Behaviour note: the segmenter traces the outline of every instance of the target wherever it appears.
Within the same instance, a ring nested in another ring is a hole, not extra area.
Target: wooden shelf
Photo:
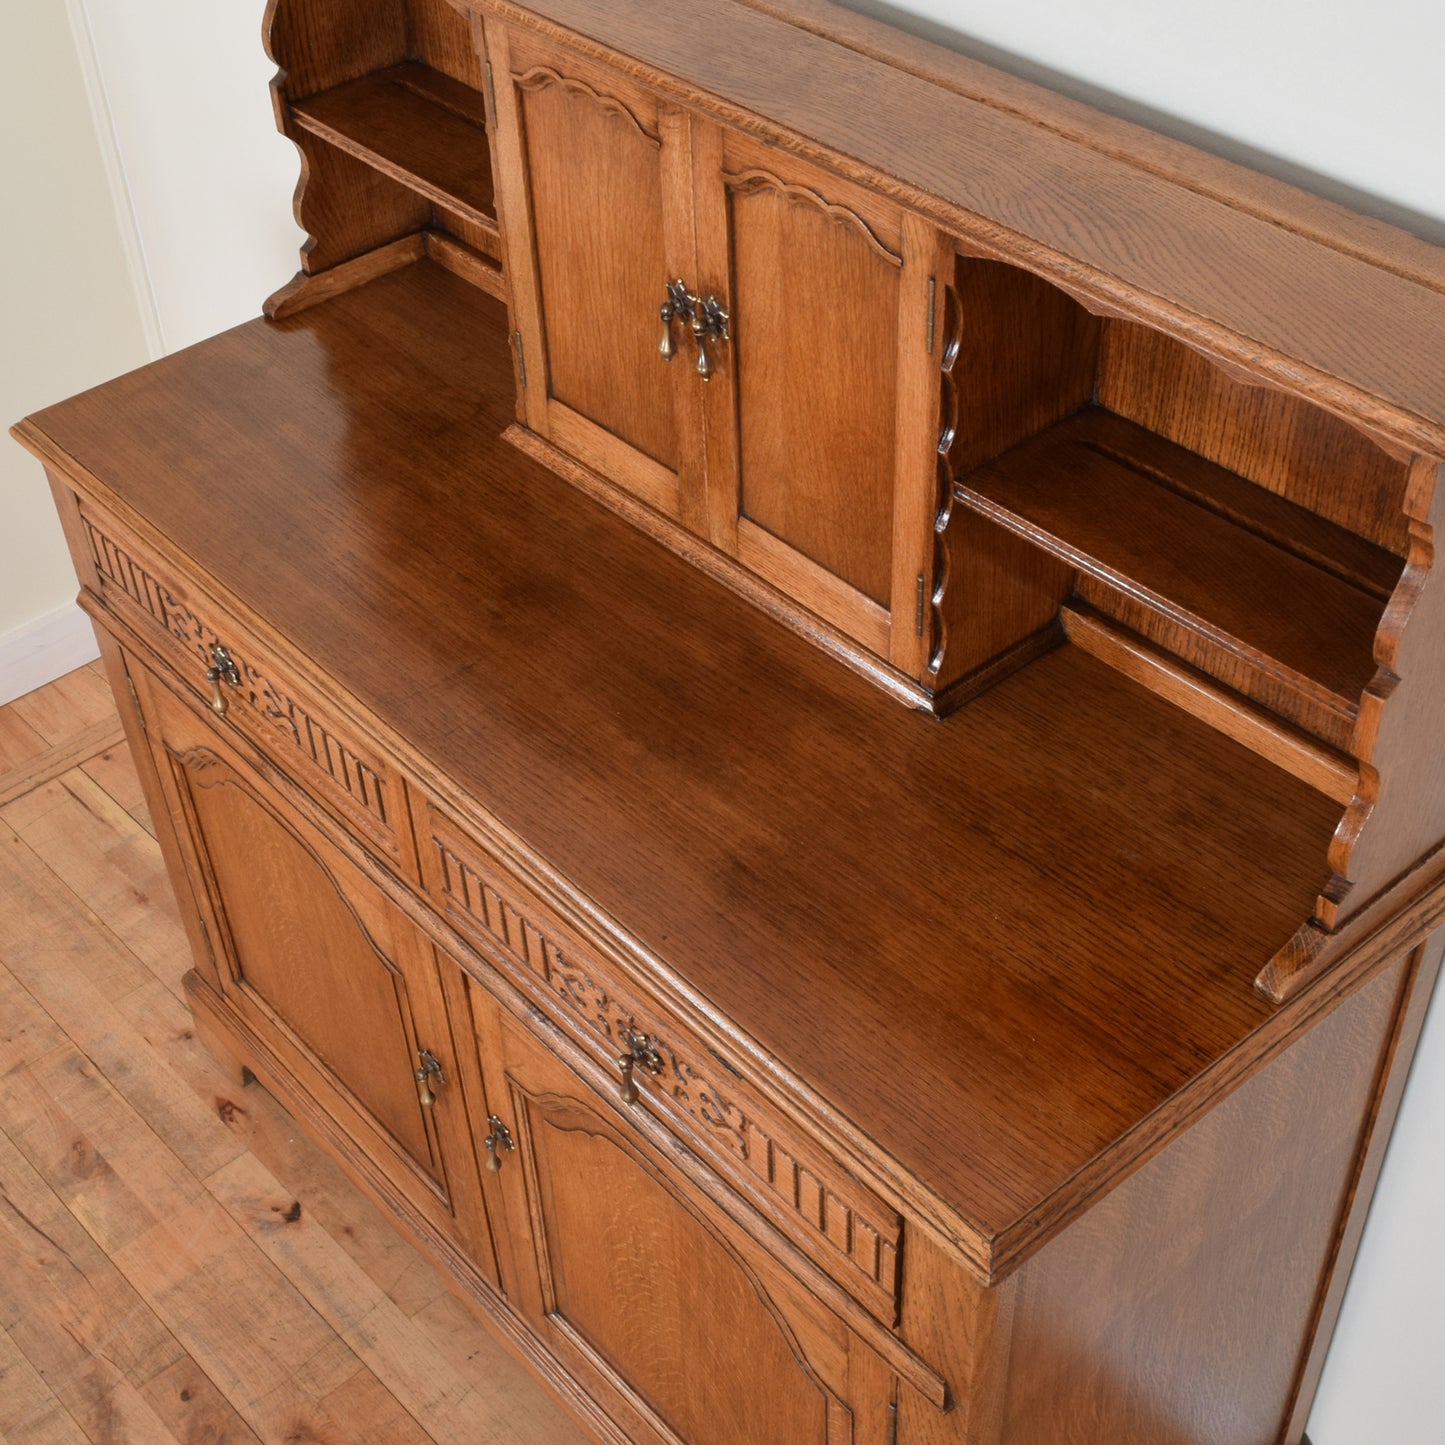
[[[1141,603],[1238,658],[1245,668],[1262,671],[1353,718],[1361,692],[1374,674],[1373,644],[1386,602],[1404,564],[1401,558],[1116,415],[1088,406],[958,480],[957,499],[1136,603]]]
[[[293,104],[297,124],[432,201],[439,209],[496,234],[497,227],[483,97],[475,90],[416,60],[354,80]]]

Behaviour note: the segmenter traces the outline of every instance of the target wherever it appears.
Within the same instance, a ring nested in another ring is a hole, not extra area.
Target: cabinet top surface
[[[943,723],[908,711],[499,440],[513,404],[503,308],[425,262],[281,323],[256,321],[36,415],[27,433],[105,500],[124,504],[320,667],[434,772],[477,803],[715,1009],[988,1238],[1010,1229],[1270,1014],[1252,977],[1305,913],[1320,882],[1318,842],[1331,802],[1071,647],[1054,652]]]
[[[1431,451],[1445,450],[1445,249],[1065,99],[821,0],[527,0],[475,0],[481,7],[559,35],[738,123],[782,135],[787,145],[888,188],[985,245],[995,245],[1102,306],[1120,306]]]

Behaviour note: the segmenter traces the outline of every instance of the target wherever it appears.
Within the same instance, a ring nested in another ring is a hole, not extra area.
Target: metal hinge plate
[[[493,74],[491,62],[487,61],[484,69],[488,122],[495,129],[498,123]]]
[[[524,388],[527,386],[527,378],[523,337],[521,331],[515,331],[514,336],[514,342],[516,350],[519,379],[520,386]]]

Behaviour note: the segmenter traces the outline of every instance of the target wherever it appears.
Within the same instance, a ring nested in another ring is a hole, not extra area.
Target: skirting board
[[[97,658],[99,651],[90,621],[75,603],[34,619],[0,636],[0,707]]]

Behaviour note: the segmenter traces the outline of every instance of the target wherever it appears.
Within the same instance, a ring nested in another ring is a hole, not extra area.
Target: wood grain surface
[[[444,1285],[433,1269],[261,1088],[241,1089],[198,1044],[179,987],[190,958],[154,837],[131,814],[145,809],[128,751],[120,744],[11,799],[0,810],[0,1101],[0,1432],[15,1442],[210,1441],[235,1445],[299,1438],[373,1445],[423,1445],[432,1440],[484,1439],[513,1445],[573,1445],[583,1437]],[[41,756],[76,757],[80,739],[117,720],[102,676],[88,667],[0,709],[0,738],[28,737]]]
[[[912,716],[496,440],[511,413],[508,357],[495,303],[422,263],[281,324],[256,323],[37,418],[33,425],[81,471],[104,472],[112,506],[167,512],[169,538],[310,656],[325,656],[338,682],[378,716],[406,716],[418,769],[475,799],[521,851],[569,878],[585,914],[609,918],[746,1037],[793,1064],[801,1081],[951,1201],[985,1239],[1007,1228],[1268,1017],[1252,977],[1308,910],[1338,806],[1073,648],[1052,653],[977,701],[964,728]],[[316,368],[348,378],[343,412],[316,389]],[[882,1029],[908,1069],[874,1066]],[[489,522],[458,532],[458,509]],[[331,560],[324,579],[309,564],[320,548]],[[304,498],[279,479],[307,474]],[[264,515],[269,544],[247,543]],[[926,1096],[911,1085],[915,1069],[932,1080]]]
[[[1210,180],[1192,186],[1172,178],[1185,149],[1171,146],[1168,169],[1109,144],[1098,146],[925,78],[919,67],[890,63],[877,47],[855,48],[738,0],[697,7],[684,0],[539,0],[525,8],[508,0],[487,0],[487,9],[555,33],[585,36],[578,45],[750,129],[766,116],[806,155],[831,155],[844,174],[879,177],[897,194],[985,245],[1000,246],[1105,306],[1119,306],[1182,337],[1202,339],[1234,359],[1335,407],[1347,405],[1410,444],[1445,451],[1445,362],[1437,341],[1445,320],[1445,287],[1413,238],[1371,226],[1372,246],[1335,242],[1217,184],[1222,174],[1207,160],[1201,163]],[[1251,189],[1291,206],[1292,193],[1257,180]]]

